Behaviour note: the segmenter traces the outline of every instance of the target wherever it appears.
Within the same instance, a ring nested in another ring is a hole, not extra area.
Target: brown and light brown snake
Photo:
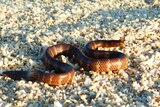
[[[79,49],[76,47],[69,44],[64,44],[66,43],[55,45],[48,47],[44,54],[43,61],[45,66],[50,70],[55,70],[55,73],[47,73],[39,71],[30,72],[28,71],[9,71],[3,72],[4,75],[9,77],[13,79],[17,79],[18,80],[24,78],[22,79],[33,81],[40,81],[46,83],[50,85],[62,85],[67,83],[71,83],[74,77],[75,73],[74,67],[68,64],[62,62],[58,60],[56,60],[56,57],[63,54],[64,55],[69,57],[70,58],[72,57],[78,64],[86,70],[91,70],[97,72],[102,72],[113,71],[122,69],[126,68],[127,64],[128,64],[128,60],[127,56],[123,53],[115,51],[109,51],[97,50],[99,46],[100,47],[104,48],[115,47],[123,47],[124,45],[124,38],[120,38],[120,40],[97,40],[89,42],[84,48],[84,53]]]

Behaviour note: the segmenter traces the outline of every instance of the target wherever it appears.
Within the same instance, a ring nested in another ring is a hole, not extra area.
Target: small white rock
[[[54,101],[54,107],[62,107],[63,105],[58,101]]]

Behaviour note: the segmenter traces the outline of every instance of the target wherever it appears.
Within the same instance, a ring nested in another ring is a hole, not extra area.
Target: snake
[[[69,64],[62,62],[64,61],[57,60],[57,57],[61,55],[67,56],[70,60],[71,57],[74,61],[74,62],[78,63],[80,67],[84,68],[84,70],[88,70],[98,72],[118,71],[127,67],[128,62],[128,58],[124,53],[116,51],[109,51],[99,50],[99,47],[103,48],[118,47],[124,47],[124,43],[125,39],[123,38],[118,39],[120,40],[97,40],[91,41],[86,44],[83,49],[83,51],[77,47],[66,43],[62,43],[55,45],[49,46],[44,53],[43,57],[42,59],[44,64],[48,70],[56,70],[54,71],[56,72],[52,73],[43,72],[39,70],[32,71],[7,71],[3,72],[4,75],[13,79],[17,80],[24,79],[30,81],[38,81],[46,83],[53,86],[62,85],[69,83],[72,83],[74,76],[75,78],[75,72],[76,74],[74,67]]]

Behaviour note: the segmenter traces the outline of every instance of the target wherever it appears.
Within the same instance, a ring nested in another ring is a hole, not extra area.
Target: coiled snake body
[[[98,50],[97,52],[98,47],[108,47],[106,48],[113,47],[123,47],[124,43],[124,38],[119,39],[121,40],[98,40],[89,42],[84,48],[84,54],[81,50],[74,46],[67,44],[62,44],[54,45],[50,47],[49,46],[45,52],[43,59],[44,65],[50,70],[55,69],[55,73],[46,73],[39,71],[30,72],[28,71],[19,72],[15,71],[9,71],[3,72],[4,75],[10,77],[14,79],[18,79],[18,80],[22,78],[26,80],[36,81],[40,81],[46,83],[50,85],[60,85],[64,84],[69,83],[71,82],[75,74],[75,71],[73,67],[72,66],[62,62],[55,59],[56,57],[63,54],[64,55],[69,57],[69,58],[74,56],[74,60],[82,67],[87,70],[90,70],[98,72],[104,72],[118,70],[123,69],[127,66],[128,60],[127,56],[124,54],[120,52],[114,51],[106,51]]]

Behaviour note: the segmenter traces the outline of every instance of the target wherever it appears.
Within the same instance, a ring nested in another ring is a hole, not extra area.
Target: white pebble
[[[54,107],[62,107],[62,104],[58,101],[54,101]]]

